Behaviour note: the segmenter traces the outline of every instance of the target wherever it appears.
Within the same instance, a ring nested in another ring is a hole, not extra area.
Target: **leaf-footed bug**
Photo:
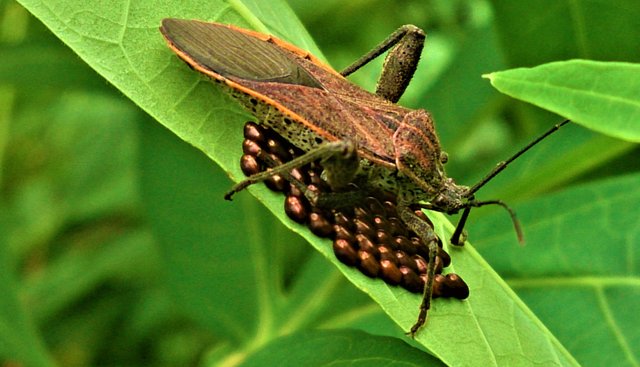
[[[287,216],[296,222],[307,226],[317,237],[331,239],[335,257],[345,265],[354,267],[368,277],[381,279],[391,286],[400,286],[413,293],[422,293],[426,282],[427,262],[428,256],[427,247],[417,235],[408,228],[398,217],[394,197],[380,192],[380,197],[370,196],[352,207],[336,208],[321,208],[310,204],[304,194],[289,182],[278,175],[263,182],[271,191],[280,192],[285,196],[284,209]],[[244,128],[244,138],[240,165],[244,174],[250,176],[273,167],[259,157],[266,151],[279,165],[305,153],[269,129],[252,122],[246,122]],[[443,275],[442,270],[451,264],[451,259],[438,238],[439,250],[436,259],[436,273],[433,283],[432,298],[451,297],[466,299],[469,294],[469,289],[462,277],[452,272]],[[315,188],[319,194],[331,192],[331,187],[320,177],[323,169],[317,162],[292,170],[291,174],[304,183]],[[421,210],[415,210],[416,214],[433,228],[433,224]]]
[[[259,123],[266,125],[306,153],[266,172],[256,174],[237,184],[225,195],[226,199],[250,185],[279,174],[298,187],[313,204],[322,207],[350,206],[364,199],[370,192],[383,191],[396,195],[398,215],[428,246],[428,272],[418,319],[408,332],[412,337],[425,322],[431,299],[437,248],[436,237],[431,227],[418,217],[410,207],[418,204],[424,209],[453,214],[463,211],[451,241],[455,245],[463,245],[463,229],[471,208],[498,204],[508,211],[514,224],[519,241],[523,241],[522,231],[513,211],[500,200],[478,201],[473,195],[515,159],[569,121],[559,123],[504,162],[500,163],[478,183],[470,187],[459,185],[446,175],[444,168],[448,156],[441,149],[432,118],[427,111],[404,108],[395,104],[406,89],[416,69],[425,39],[425,32],[411,24],[401,27],[379,45],[340,73],[335,71],[307,52],[271,36],[227,25],[190,20],[164,19],[160,30],[173,51],[191,67],[217,81],[258,119]],[[322,163],[325,178],[335,192],[319,195],[292,176],[289,171],[319,159]],[[388,50],[375,94],[366,91],[349,82],[345,77]]]

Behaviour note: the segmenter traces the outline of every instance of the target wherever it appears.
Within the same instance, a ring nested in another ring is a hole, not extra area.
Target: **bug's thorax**
[[[468,187],[466,186],[456,184],[452,178],[445,178],[440,191],[430,202],[434,207],[438,208],[443,212],[450,214],[455,214],[461,209],[467,206],[468,199],[467,195],[468,191]]]
[[[434,209],[447,213],[455,213],[466,206],[468,186],[459,185],[451,178],[447,176],[442,164],[438,163],[438,168],[429,175],[420,177],[408,174],[399,170],[390,170],[362,159],[360,165],[360,174],[364,176],[364,181],[375,190],[390,193],[397,197],[398,201],[408,203],[429,203]]]
[[[440,161],[436,161],[434,169],[430,170],[425,176],[412,176],[413,183],[421,190],[414,194],[412,198],[413,202],[421,201],[430,203],[431,207],[435,210],[451,214],[457,213],[461,208],[465,207],[468,200],[467,194],[469,189],[467,186],[459,185],[451,178],[447,176],[443,165]]]
[[[393,138],[393,144],[395,152],[395,162],[398,172],[398,177],[407,179],[400,181],[406,192],[398,194],[407,196],[408,202],[415,202],[419,201],[428,202],[439,210],[446,212],[455,212],[465,205],[468,187],[457,185],[453,179],[448,177],[444,167],[448,160],[448,155],[442,150],[435,129],[434,121],[429,113],[423,110],[414,110],[405,116],[403,120],[394,133]],[[402,186],[399,191],[402,192]]]

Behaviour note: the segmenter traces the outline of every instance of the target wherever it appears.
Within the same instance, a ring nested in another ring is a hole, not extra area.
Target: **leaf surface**
[[[593,130],[618,138],[634,142],[640,142],[640,64],[613,62],[601,62],[585,60],[572,60],[546,64],[531,68],[521,68],[492,73],[485,75],[494,87],[506,94],[554,112]]]

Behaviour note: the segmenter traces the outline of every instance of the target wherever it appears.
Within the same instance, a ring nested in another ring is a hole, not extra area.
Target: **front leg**
[[[265,153],[261,151],[257,154],[271,169],[254,174],[233,186],[231,190],[224,195],[225,199],[230,200],[234,194],[241,191],[249,186],[266,180],[275,175],[280,175],[300,190],[312,204],[322,207],[337,207],[354,205],[365,197],[357,195],[358,191],[330,193],[323,193],[319,195],[316,191],[312,190],[303,182],[292,176],[291,171],[295,168],[299,168],[314,161],[319,160],[324,169],[325,178],[332,190],[350,190],[349,185],[353,183],[359,166],[359,159],[355,144],[349,141],[337,141],[324,144],[288,162],[278,165]]]
[[[404,223],[419,236],[428,247],[428,254],[427,277],[423,291],[422,301],[418,318],[416,322],[407,334],[413,338],[420,328],[425,324],[432,297],[436,266],[436,257],[438,250],[438,239],[431,226],[421,219],[410,209],[408,205],[399,203],[397,208],[400,216]]]

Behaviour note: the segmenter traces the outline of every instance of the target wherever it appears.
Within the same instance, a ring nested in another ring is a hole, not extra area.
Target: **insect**
[[[352,206],[362,201],[372,192],[386,192],[395,196],[399,218],[421,238],[428,248],[427,279],[417,320],[408,333],[413,337],[425,322],[431,301],[438,239],[431,226],[416,214],[413,207],[453,214],[463,211],[451,241],[455,245],[462,245],[464,240],[463,230],[471,208],[498,204],[509,212],[519,240],[523,241],[522,231],[513,211],[500,200],[478,201],[474,196],[477,191],[499,173],[511,162],[568,121],[556,125],[510,158],[498,164],[487,176],[471,187],[459,185],[446,175],[444,167],[448,157],[441,149],[431,115],[423,109],[413,110],[396,104],[408,85],[416,69],[425,39],[425,32],[411,24],[401,27],[379,45],[341,72],[337,72],[309,53],[275,37],[223,24],[170,18],[163,20],[160,30],[172,50],[187,64],[220,84],[258,119],[259,123],[270,128],[304,152],[301,156],[264,172],[253,175],[233,187],[226,199],[250,185],[279,174],[297,187],[313,205],[320,207]],[[349,82],[345,77],[388,50],[383,69],[374,94]],[[323,176],[332,188],[332,193],[320,194],[291,175],[290,171],[319,159],[324,167]]]
[[[390,285],[398,285],[413,293],[422,293],[426,282],[427,264],[425,260],[428,256],[425,244],[397,218],[396,204],[387,196],[382,202],[374,196],[370,196],[354,207],[339,209],[326,209],[311,205],[301,192],[279,176],[273,176],[264,183],[273,191],[285,193],[286,197],[284,204],[285,213],[293,220],[301,224],[306,224],[313,233],[320,237],[332,239],[334,253],[337,259],[349,266],[354,266],[367,276],[381,279]],[[269,129],[251,122],[246,122],[244,128],[243,154],[240,160],[242,171],[249,177],[270,167],[264,158],[264,151],[274,161],[280,164],[291,160],[304,153]],[[444,297],[467,298],[469,294],[468,286],[460,276],[453,273],[442,275],[443,268],[450,265],[451,259],[438,238],[438,250],[432,298]],[[301,181],[313,185],[321,192],[330,192],[331,188],[321,177],[322,168],[317,161],[310,165],[294,169],[293,175]],[[414,212],[432,226],[427,216],[419,209]]]

